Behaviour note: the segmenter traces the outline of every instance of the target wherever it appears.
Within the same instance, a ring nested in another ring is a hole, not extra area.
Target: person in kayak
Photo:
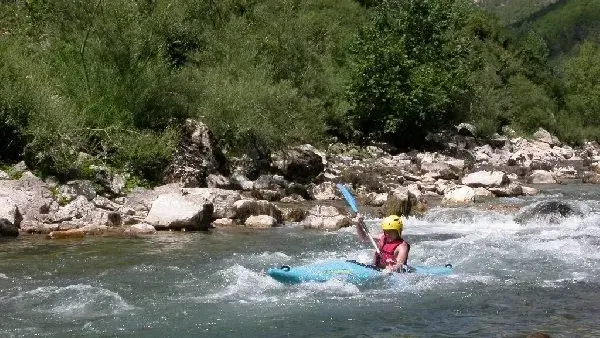
[[[381,235],[372,237],[376,242],[379,249],[380,253],[375,252],[374,262],[373,265],[387,272],[403,272],[407,271],[408,254],[410,249],[410,244],[405,241],[402,237],[403,224],[401,218],[396,215],[390,215],[382,220],[381,225],[383,232]],[[358,237],[364,241],[369,241],[368,235],[364,229],[364,218],[358,213],[356,222],[356,226]]]

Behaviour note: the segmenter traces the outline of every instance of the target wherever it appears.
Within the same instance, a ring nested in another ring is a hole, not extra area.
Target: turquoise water
[[[589,337],[600,336],[600,236],[600,194],[593,186],[555,186],[533,199],[508,199],[501,202],[527,205],[543,199],[560,199],[583,209],[584,215],[565,219],[558,223],[548,224],[541,219],[524,224],[515,223],[514,217],[479,208],[435,209],[421,219],[409,218],[405,224],[405,238],[412,244],[410,262],[414,265],[454,264],[455,274],[445,277],[410,275],[396,282],[359,286],[333,281],[321,284],[283,285],[265,275],[266,269],[273,266],[306,264],[332,258],[346,258],[369,262],[370,246],[357,242],[352,228],[329,233],[306,230],[292,224],[270,230],[216,229],[209,233],[161,233],[155,236],[131,238],[93,237],[71,241],[50,241],[40,237],[25,236],[0,242],[0,337],[390,337],[517,337],[536,330],[544,331],[555,337]],[[373,232],[377,232],[377,219],[368,222]]]

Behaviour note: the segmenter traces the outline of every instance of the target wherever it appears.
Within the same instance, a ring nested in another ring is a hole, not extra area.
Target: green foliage
[[[600,139],[600,45],[589,42],[582,45],[577,56],[566,61],[564,65],[564,80],[565,90],[564,97],[565,105],[560,117],[561,123],[560,133],[571,139],[578,135],[587,139]]]
[[[229,153],[244,152],[250,143],[265,145],[272,149],[303,142],[318,143],[333,137],[365,136],[405,146],[422,146],[424,134],[464,121],[476,122],[482,134],[491,134],[507,124],[526,134],[542,125],[571,140],[598,135],[597,47],[585,45],[576,57],[578,39],[594,39],[600,8],[597,1],[573,0],[546,7],[542,0],[502,0],[505,22],[516,22],[517,35],[466,0],[298,0],[150,1],[17,0],[0,2],[0,140],[0,161],[10,163],[25,159],[29,167],[44,175],[54,175],[62,179],[92,177],[90,163],[132,173],[131,184],[158,184],[176,148],[177,127],[186,117],[205,121]],[[499,9],[500,1],[485,0],[483,7]]]
[[[467,76],[469,65],[468,55],[471,44],[471,38],[464,29],[473,10],[466,2],[453,0],[435,1],[385,1],[375,9],[372,23],[362,30],[354,48],[355,63],[349,95],[352,106],[349,115],[355,128],[367,135],[388,140],[401,145],[419,143],[427,132],[434,131],[449,125],[461,118],[465,96],[469,91]]]
[[[487,10],[497,15],[503,23],[508,24],[514,23],[525,19],[542,10],[554,2],[553,0],[482,0],[477,3]]]
[[[565,53],[569,53],[582,42],[588,40],[596,42],[600,42],[600,22],[598,19],[600,16],[600,2],[596,0],[573,0],[565,1],[558,1],[556,5],[549,7],[553,10],[548,10],[535,17],[535,20],[529,21],[523,24],[523,30],[536,30],[547,42],[550,47],[552,55],[559,55]]]

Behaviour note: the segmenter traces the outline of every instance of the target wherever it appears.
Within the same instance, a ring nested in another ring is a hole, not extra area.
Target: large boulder
[[[228,176],[229,174],[229,164],[222,152],[218,147],[215,139],[207,126],[203,123],[192,119],[187,119],[182,127],[179,143],[167,176],[167,182],[172,183],[177,182],[181,183],[183,187],[207,187],[206,180],[209,174],[219,173]]]
[[[544,129],[540,127],[533,135],[535,139],[541,142],[548,144],[552,146],[559,143],[559,140],[554,136]]]
[[[487,188],[497,197],[515,197],[520,196],[524,194],[523,189],[523,188],[520,184],[516,183],[510,183],[510,184],[500,187],[493,187]]]
[[[554,177],[549,171],[541,170],[534,170],[530,175],[528,178],[528,183],[533,184],[553,184],[557,183],[557,182]]]
[[[237,201],[242,199],[242,197],[238,191],[229,190],[214,188],[184,188],[182,191],[186,200],[196,204],[213,204],[213,218],[232,218],[235,216],[234,203]]]
[[[177,194],[160,195],[153,203],[149,213],[144,222],[152,225],[157,229],[175,229],[198,230],[207,230],[210,226],[213,215],[213,203],[194,203],[188,200],[184,196]]]
[[[19,232],[19,230],[17,226],[13,223],[6,219],[0,217],[0,237],[14,237],[18,236]]]
[[[475,193],[474,189],[470,187],[466,186],[459,186],[449,190],[445,192],[442,202],[443,205],[448,206],[462,206],[470,204],[474,201]]]
[[[334,183],[328,181],[314,186],[311,191],[312,198],[315,200],[332,200],[339,199],[338,195],[338,191]]]
[[[97,195],[96,191],[92,182],[88,180],[73,180],[75,181],[70,181],[65,184],[58,187],[58,191],[60,195],[61,200],[67,202],[73,201],[77,196],[83,196],[89,201],[93,200]]]
[[[478,171],[469,174],[463,177],[461,181],[462,184],[473,188],[478,187],[490,188],[491,187],[499,187],[509,183],[508,177],[505,172],[499,171]]]
[[[41,220],[46,219],[51,211],[57,208],[56,203],[53,198],[52,192],[44,182],[37,180],[0,180],[0,196],[8,196],[13,201],[22,217],[20,225],[21,230],[27,232],[32,229],[37,228]]]
[[[422,203],[422,196],[419,191],[415,191],[415,190],[408,187],[397,187],[397,188],[389,192],[386,200],[383,205],[384,215],[403,215],[407,216],[417,208],[414,208]]]
[[[521,213],[516,216],[515,220],[520,223],[538,222],[542,224],[549,223],[557,224],[563,221],[568,217],[583,217],[585,212],[575,203],[557,200],[546,200],[544,201],[536,202],[529,206],[522,209]]]
[[[324,160],[322,156],[318,154],[315,148],[309,145],[303,145],[290,148],[274,155],[274,164],[287,180],[302,183],[309,183],[321,173],[324,169]]]
[[[309,210],[309,214],[301,223],[304,227],[309,229],[332,230],[337,230],[343,227],[348,227],[351,223],[350,218],[341,214],[337,208],[332,206],[317,205]]]
[[[0,219],[5,219],[18,229],[23,218],[19,211],[18,207],[14,201],[10,197],[4,196],[0,196]]]
[[[271,216],[276,219],[277,223],[283,223],[283,214],[281,210],[271,202],[264,200],[255,200],[244,199],[236,201],[233,205],[233,211],[234,215],[232,218],[238,219],[242,222],[245,222],[247,218],[253,215],[255,216],[262,215],[267,215]]]
[[[125,233],[138,234],[144,235],[145,234],[153,234],[157,232],[155,228],[151,225],[146,223],[139,223],[133,225],[125,230]]]
[[[244,224],[246,227],[257,228],[269,228],[274,227],[278,225],[278,221],[273,217],[268,215],[251,215],[245,220]]]

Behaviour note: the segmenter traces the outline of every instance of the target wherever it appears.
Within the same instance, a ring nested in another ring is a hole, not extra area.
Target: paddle
[[[358,213],[358,210],[355,199],[348,189],[342,184],[337,183],[336,186],[354,213]],[[378,254],[382,254],[381,253],[375,241],[371,235],[370,234],[364,222],[361,222],[361,226],[364,231]]]

